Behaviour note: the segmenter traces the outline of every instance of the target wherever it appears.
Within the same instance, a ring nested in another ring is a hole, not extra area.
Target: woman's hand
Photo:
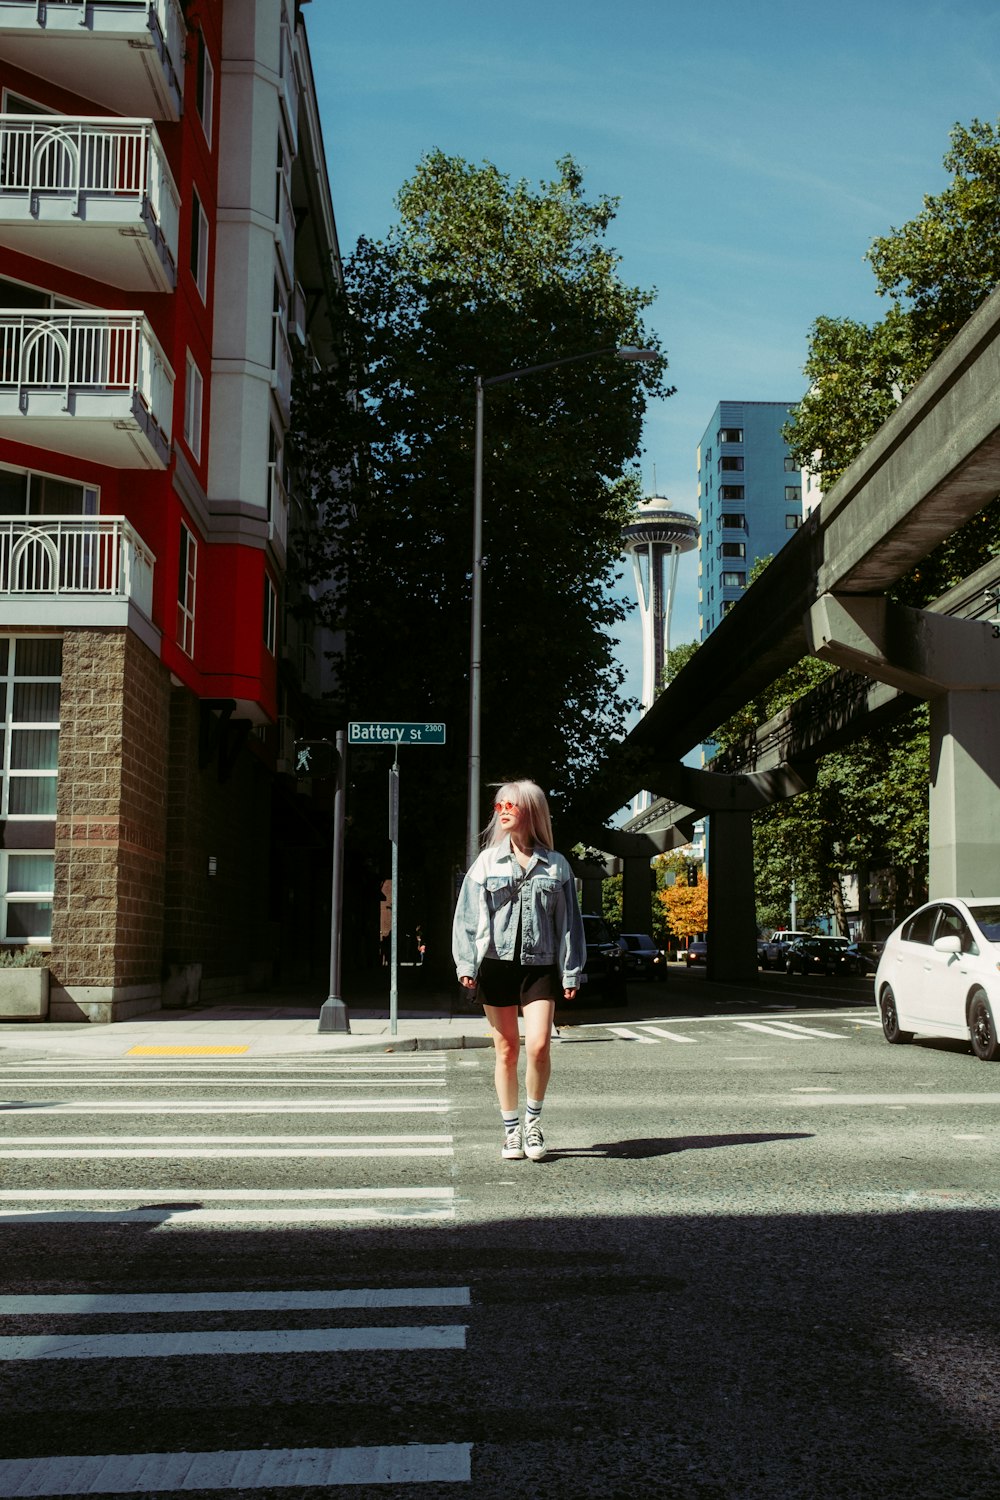
[[[462,986],[470,990],[474,990],[477,986],[477,982],[474,977],[466,976],[460,976],[460,982]]]
[[[577,989],[573,988],[574,989],[564,989],[564,998],[568,1000],[573,1000],[577,993]]]

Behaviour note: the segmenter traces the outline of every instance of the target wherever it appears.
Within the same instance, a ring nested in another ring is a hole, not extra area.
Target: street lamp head
[[[617,347],[615,352],[618,359],[628,362],[652,362],[660,359],[661,355],[654,350],[631,345]]]

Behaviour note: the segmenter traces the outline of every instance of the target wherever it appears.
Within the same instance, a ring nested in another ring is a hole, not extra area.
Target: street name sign
[[[354,746],[382,746],[393,747],[407,745],[443,745],[446,741],[446,726],[442,723],[427,723],[372,721],[351,721],[348,725],[348,744]]]

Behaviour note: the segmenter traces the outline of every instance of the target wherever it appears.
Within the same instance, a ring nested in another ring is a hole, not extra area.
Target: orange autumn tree
[[[667,923],[670,929],[679,939],[690,939],[707,930],[707,902],[708,882],[703,873],[699,872],[696,886],[678,881],[657,892],[657,898],[663,906]]]

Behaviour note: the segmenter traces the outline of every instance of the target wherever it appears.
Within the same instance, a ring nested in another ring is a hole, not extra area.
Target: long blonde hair
[[[527,834],[534,843],[550,850],[554,848],[553,832],[550,812],[545,794],[537,784],[530,780],[507,781],[496,789],[496,802],[510,801],[522,809],[527,816]],[[500,826],[499,813],[495,811],[483,835],[482,842],[484,848],[505,842],[510,835]]]

